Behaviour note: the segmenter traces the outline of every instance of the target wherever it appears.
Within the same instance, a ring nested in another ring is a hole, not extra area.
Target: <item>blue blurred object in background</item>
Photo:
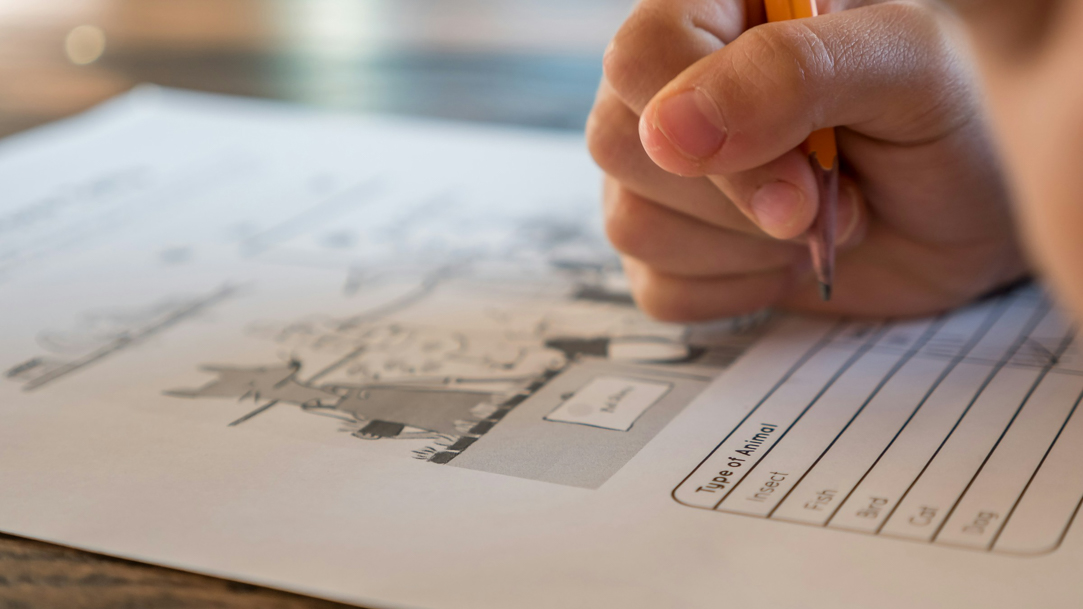
[[[0,0],[0,136],[76,112],[141,82],[224,93],[281,99],[341,110],[387,112],[564,129],[582,129],[601,74],[601,57],[607,42],[631,8],[634,0],[184,0]]]

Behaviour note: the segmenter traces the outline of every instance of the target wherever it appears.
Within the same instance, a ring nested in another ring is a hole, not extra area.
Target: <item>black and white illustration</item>
[[[371,155],[361,166],[348,154],[322,155],[318,162],[279,146],[233,148],[236,142],[221,140],[215,147],[140,178],[138,193],[118,192],[114,206],[139,195],[140,229],[118,240],[104,217],[93,226],[106,226],[79,242],[86,255],[115,270],[103,283],[73,270],[55,285],[55,310],[43,311],[33,341],[25,339],[2,369],[9,386],[25,394],[56,399],[97,383],[115,382],[148,412],[227,428],[238,437],[266,433],[346,446],[368,459],[401,458],[589,488],[598,487],[654,437],[758,336],[757,321],[742,320],[698,328],[651,322],[636,310],[616,257],[605,241],[591,190],[597,175],[561,140],[528,147],[510,140],[500,147],[500,164],[518,168],[503,181],[469,180],[439,164],[420,181],[411,169]],[[425,148],[434,160],[467,154],[480,159],[495,158],[490,139],[483,138],[476,147],[460,141],[441,150]],[[558,184],[527,169],[540,163],[548,167],[567,166]],[[65,295],[79,292],[89,295],[67,304]]]
[[[151,341],[162,348],[175,335],[217,325],[216,311],[236,303],[247,310],[206,341],[189,344],[194,383],[162,382],[156,393],[167,412],[178,412],[194,401],[222,404],[223,426],[251,429],[255,420],[289,434],[289,416],[320,417],[328,436],[349,435],[362,452],[379,442],[381,456],[390,451],[427,462],[590,488],[599,486],[642,448],[757,337],[760,320],[736,320],[703,327],[683,327],[650,321],[636,310],[617,262],[597,230],[577,212],[542,217],[532,212],[491,213],[465,196],[441,194],[420,197],[381,216],[362,213],[381,192],[375,185],[357,189],[344,182],[343,192],[316,202],[305,216],[235,240],[236,254],[248,272],[218,279],[218,286],[180,296],[166,294],[144,305],[92,311],[72,322],[39,332],[36,343],[42,351],[6,369],[5,376],[33,393],[104,364],[118,365]],[[261,303],[261,290],[296,295],[297,304]],[[241,357],[219,359],[222,345],[241,350]],[[173,370],[155,371],[164,378],[181,373],[171,355]],[[169,272],[185,272],[186,262],[172,265]]]
[[[645,320],[615,289],[606,289],[598,282],[583,284],[583,269],[563,270],[546,284],[508,279],[495,289],[491,277],[448,280],[400,302],[370,315],[335,317],[316,315],[290,321],[253,321],[244,334],[268,346],[268,362],[257,365],[206,362],[199,369],[209,377],[203,386],[166,389],[167,397],[249,403],[251,410],[228,424],[239,427],[273,409],[291,408],[305,416],[325,417],[328,432],[347,432],[359,441],[400,442],[402,453],[424,461],[585,487],[598,487],[645,444],[756,338],[756,324],[729,322],[694,330]]]

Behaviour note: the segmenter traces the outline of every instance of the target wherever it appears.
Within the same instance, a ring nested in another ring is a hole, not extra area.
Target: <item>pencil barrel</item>
[[[815,151],[809,157],[811,167],[816,180],[819,198],[819,209],[815,220],[808,233],[808,238],[813,267],[818,280],[823,285],[832,287],[834,278],[839,178],[839,165],[837,156],[833,159],[829,169],[824,168]]]

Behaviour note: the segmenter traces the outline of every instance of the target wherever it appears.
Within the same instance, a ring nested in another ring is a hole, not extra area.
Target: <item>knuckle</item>
[[[599,101],[589,116],[585,128],[585,136],[588,149],[595,162],[602,170],[611,175],[625,175],[626,169],[629,147],[640,145],[637,138],[633,139],[620,124],[621,116],[616,113],[609,101]]]
[[[877,38],[890,40],[879,63],[889,62],[893,66],[891,88],[896,91],[913,93],[895,96],[894,116],[906,125],[906,140],[911,144],[940,138],[969,124],[980,114],[981,100],[972,81],[970,63],[964,56],[945,19],[936,13],[938,9],[925,3],[909,2],[895,2],[877,6]],[[865,64],[877,63],[873,58]]]
[[[883,17],[882,27],[888,28],[895,33],[898,62],[902,62],[909,58],[910,71],[924,75],[927,83],[931,85],[940,83],[965,81],[969,74],[969,62],[961,55],[959,46],[948,29],[947,21],[939,17],[930,6],[907,3],[880,6]],[[968,87],[957,87],[939,86],[931,89],[945,93],[968,91]]]
[[[659,307],[660,300],[657,285],[657,281],[652,271],[648,269],[641,269],[638,275],[637,280],[632,287],[632,295],[638,307],[643,313],[652,318],[662,320],[658,313],[664,313],[664,307]]]
[[[643,85],[643,74],[659,64],[660,58],[665,56],[665,45],[680,38],[682,28],[680,15],[674,12],[675,6],[667,0],[654,0],[640,3],[634,10],[611,41],[603,57],[602,67],[605,78],[623,100],[638,96]]]
[[[791,91],[807,96],[809,87],[826,78],[830,78],[837,63],[830,49],[818,33],[805,24],[796,21],[769,24],[749,31],[749,58],[755,65],[771,67],[758,71],[754,78],[767,78]]]
[[[641,257],[645,252],[650,242],[651,224],[649,218],[651,204],[632,195],[625,190],[621,189],[614,194],[612,203],[607,207],[604,222],[604,227],[607,237],[615,249],[622,253],[634,257]]]
[[[698,320],[697,316],[690,310],[685,300],[681,295],[684,291],[680,285],[682,280],[663,277],[649,270],[644,273],[633,290],[633,297],[643,313],[652,318],[659,321],[673,323],[690,322]]]
[[[879,5],[877,9],[885,24],[891,27],[905,26],[910,27],[917,27],[928,30],[940,29],[941,17],[937,13],[940,9],[922,2],[904,1],[902,2],[891,2]]]
[[[627,25],[612,40],[604,55],[602,65],[604,78],[617,93],[623,96],[628,94],[635,84],[635,74],[640,61],[633,49],[635,48],[633,42],[628,39],[632,36],[626,32]]]
[[[931,6],[909,2],[894,2],[881,5],[876,7],[878,35],[889,40],[894,52],[887,55],[901,62],[908,60],[910,64],[934,61],[941,62],[957,54],[950,50],[957,47],[956,43],[951,40],[952,34],[945,28],[949,27],[944,19],[939,17]]]

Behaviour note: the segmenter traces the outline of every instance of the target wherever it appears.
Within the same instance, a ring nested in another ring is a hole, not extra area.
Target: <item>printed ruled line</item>
[[[684,477],[671,493],[672,498],[679,503],[683,504],[676,496],[677,491],[725,444],[758,409],[802,367],[814,356],[826,346],[832,342],[846,324],[846,320],[840,320],[802,355],[756,404],[749,411],[721,441],[699,463],[689,474]],[[714,509],[712,508],[700,508],[704,509]]]
[[[934,461],[984,391],[1008,361],[1013,357],[1026,338],[1037,326],[1047,313],[1050,306],[1045,302],[1044,306],[1039,307],[1020,331],[1011,347],[1006,354],[984,380],[970,401],[932,455],[888,512],[884,519],[876,529],[875,534],[879,535],[912,490]]]
[[[901,357],[881,380],[843,427],[835,436],[828,445],[767,514],[766,518],[772,518],[776,512],[809,474],[814,470],[824,457],[845,433],[873,399],[878,395],[883,388],[925,345],[928,341],[945,324],[945,317],[943,315],[924,332],[914,346]]]
[[[958,356],[945,368],[906,419],[903,424],[857,482],[837,505],[822,526],[827,527],[846,503],[880,462],[919,412],[944,381],[972,349],[979,343],[1002,316],[1009,307],[1011,299],[1004,299],[997,307],[990,311],[983,323],[960,351]]]
[[[1083,397],[1083,392],[1081,392],[1055,436],[1019,494],[1008,511],[999,528],[993,536],[987,547],[990,551],[994,549],[996,543],[1007,526],[1022,499],[1026,494],[1035,478],[1039,472],[1077,410]],[[1079,510],[1078,503],[1075,511],[1059,536],[1056,545],[1060,544],[1074,518],[1075,512]]]
[[[714,506],[714,510],[763,519],[761,515],[727,509],[720,506],[839,379],[862,357],[871,353],[891,353],[901,357],[831,442],[766,516],[773,519],[820,527],[828,527],[886,454],[959,364],[966,362],[981,363],[995,367],[984,379],[936,449],[891,508],[875,531],[839,528],[833,530],[918,542],[924,545],[1029,556],[1034,554],[996,549],[1000,538],[1058,442],[1063,442],[1063,434],[1083,402],[1083,391],[1079,395],[1012,504],[991,540],[983,547],[962,546],[938,541],[939,536],[1026,406],[1030,402],[1037,387],[1051,374],[1082,374],[1077,371],[1060,367],[1062,358],[1075,340],[1074,328],[1062,335],[1056,349],[1043,348],[1039,363],[1018,361],[1027,345],[1033,345],[1035,339],[1031,335],[1048,316],[1053,308],[1047,300],[1034,297],[1029,291],[1019,291],[1000,299],[954,355],[928,353],[928,347],[948,321],[942,318],[936,327],[926,330],[917,346],[906,350],[877,344],[894,326],[887,324],[876,333],[872,341],[866,342],[841,366],[776,440]],[[907,362],[926,357],[950,360],[884,448],[822,524],[774,517],[776,511],[790,500],[792,494],[828,453],[839,448],[835,445],[891,378],[897,374]],[[1040,376],[1031,386],[980,465],[944,517],[931,539],[899,537],[883,532],[907,497],[940,455],[947,443],[968,415],[975,416],[972,408],[1004,369],[1038,368]],[[681,482],[672,493],[677,502],[676,494],[736,432],[816,354],[836,340],[844,324],[835,326],[797,361],[770,390]],[[972,353],[1013,307],[1021,307],[1026,318],[1009,347],[1001,358],[977,358]],[[1049,551],[1062,543],[1083,505],[1082,495]]]
[[[789,432],[836,382],[844,374],[871,349],[874,344],[883,336],[889,326],[886,324],[879,327],[875,333],[844,362],[841,366],[779,436],[749,468],[741,478],[737,480],[715,505],[713,509],[720,511],[729,511],[720,508],[721,503],[727,499],[750,475],[766,458],[776,446],[780,444]]]
[[[944,517],[936,529],[930,541],[935,543],[940,534],[963,499],[969,491],[975,481],[999,446],[1037,388],[1053,366],[1051,365],[1039,374],[1038,378],[1034,381],[1019,405],[1015,410],[1012,416],[992,447],[988,452],[977,469]],[[1074,337],[1069,334],[1062,342],[1057,351],[1058,358],[1068,348]]]

